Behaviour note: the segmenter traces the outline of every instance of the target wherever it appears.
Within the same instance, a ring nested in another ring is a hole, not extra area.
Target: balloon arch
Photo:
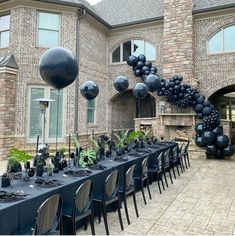
[[[234,152],[233,146],[229,144],[229,139],[227,135],[223,134],[223,127],[220,126],[221,122],[219,113],[215,108],[197,89],[193,88],[188,84],[182,84],[183,78],[182,76],[175,75],[168,81],[165,80],[157,75],[157,68],[149,61],[147,61],[145,56],[141,54],[137,57],[132,55],[127,59],[127,64],[132,67],[133,72],[136,77],[141,77],[144,83],[137,83],[133,90],[134,96],[138,99],[144,98],[147,94],[147,92],[156,92],[158,96],[166,96],[167,100],[170,104],[181,108],[192,107],[196,114],[197,118],[202,119],[202,122],[197,124],[195,127],[196,134],[195,141],[196,145],[202,148],[205,148],[207,153],[216,157],[231,156]],[[122,92],[126,90],[129,86],[128,79],[123,76],[118,76],[114,82],[114,86],[117,91]]]
[[[233,146],[229,144],[229,138],[223,134],[219,113],[211,103],[206,99],[204,95],[201,95],[197,89],[193,88],[188,84],[181,84],[184,77],[175,75],[168,82],[157,75],[157,68],[149,61],[147,61],[145,56],[141,54],[137,57],[132,55],[128,59],[127,64],[133,68],[134,76],[141,77],[144,83],[137,83],[134,88],[133,91],[134,96],[138,99],[144,98],[148,92],[156,92],[158,96],[166,96],[169,103],[178,107],[185,108],[190,105],[196,113],[197,117],[203,121],[195,126],[196,134],[195,142],[198,147],[206,148],[207,153],[218,157],[225,156],[231,156],[234,152]],[[59,90],[64,88],[71,84],[76,79],[78,72],[78,64],[74,55],[67,49],[59,47],[55,47],[47,50],[40,59],[39,65],[39,69],[41,76],[46,83]],[[95,99],[99,92],[99,88],[93,81],[87,81],[81,85],[80,90],[82,96],[89,100]],[[123,76],[118,76],[114,82],[114,86],[117,91],[120,92],[127,90],[129,83],[127,78]],[[57,128],[58,126],[58,105],[57,107]],[[56,133],[56,145],[57,143],[57,131]]]

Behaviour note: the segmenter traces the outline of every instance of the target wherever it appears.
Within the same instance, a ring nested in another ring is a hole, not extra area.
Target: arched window
[[[132,40],[122,43],[112,52],[112,63],[118,63],[127,61],[128,57],[131,55],[139,56],[137,55],[142,54],[143,54],[146,56],[147,60],[150,60],[151,61],[156,59],[156,48],[152,45],[144,40],[138,39],[132,39]]]
[[[209,38],[208,43],[208,53],[212,53],[231,52],[235,52],[235,25],[230,25],[232,26],[225,27],[221,29],[217,32],[211,37]]]

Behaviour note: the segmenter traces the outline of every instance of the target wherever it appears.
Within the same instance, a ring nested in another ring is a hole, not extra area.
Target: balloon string
[[[58,126],[59,112],[59,91],[58,89],[57,98],[57,112],[56,127],[56,151],[57,153],[57,149],[58,137]]]

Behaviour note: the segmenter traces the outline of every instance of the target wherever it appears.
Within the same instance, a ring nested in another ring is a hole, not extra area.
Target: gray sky
[[[88,2],[92,5],[97,3],[101,1],[102,0],[87,0],[87,2]]]

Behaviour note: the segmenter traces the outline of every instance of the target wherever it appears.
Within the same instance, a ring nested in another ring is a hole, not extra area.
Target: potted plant
[[[82,150],[80,154],[79,165],[82,167],[86,167],[86,166],[94,164],[94,163],[96,159],[96,153],[95,151],[91,149],[86,149],[88,150]]]
[[[20,150],[16,148],[12,148],[10,151],[10,155],[11,157],[15,157],[16,160],[20,162],[23,162],[24,166],[24,167],[26,170],[30,168],[30,161],[32,158],[32,156],[26,152],[22,150]]]
[[[60,160],[62,168],[68,167],[67,166],[67,160],[65,159],[65,155],[66,149],[63,147],[59,149],[59,151],[61,162]]]
[[[16,158],[17,157],[11,156],[9,158],[8,156],[7,167],[7,172],[9,172],[14,173],[22,171],[22,167],[20,163]]]
[[[129,130],[128,128],[125,132],[123,131],[125,130],[121,129],[120,135],[119,135],[115,133],[114,132],[114,136],[115,136],[117,140],[116,144],[117,150],[117,155],[121,155],[125,153],[125,149],[129,142],[128,137]]]
[[[52,176],[53,171],[53,167],[52,164],[48,164],[47,166],[47,170],[48,176]]]

